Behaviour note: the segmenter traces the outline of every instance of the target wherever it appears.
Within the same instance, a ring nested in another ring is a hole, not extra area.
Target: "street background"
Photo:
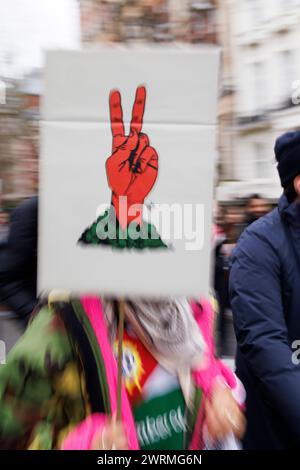
[[[249,222],[249,197],[254,194],[256,203],[255,218],[265,213],[275,205],[281,191],[277,174],[273,149],[275,138],[283,132],[300,128],[299,104],[300,100],[300,0],[138,0],[0,0],[0,243],[6,240],[10,212],[20,201],[36,192],[38,179],[40,100],[43,91],[44,50],[59,49],[95,48],[100,44],[109,44],[162,43],[216,44],[222,48],[222,64],[220,81],[218,144],[215,157],[216,164],[215,199],[215,246],[222,259],[221,275],[226,284],[228,269],[228,258],[241,232]],[[230,308],[223,298],[221,335],[226,338],[221,348],[223,356],[233,356],[235,347]],[[3,307],[2,318],[9,314]]]

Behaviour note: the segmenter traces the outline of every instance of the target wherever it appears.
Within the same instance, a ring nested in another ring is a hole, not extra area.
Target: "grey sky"
[[[79,1],[75,0],[0,0],[0,75],[18,77],[25,73],[34,67],[41,67],[43,63],[44,52],[46,49],[65,48],[78,48],[80,44]]]

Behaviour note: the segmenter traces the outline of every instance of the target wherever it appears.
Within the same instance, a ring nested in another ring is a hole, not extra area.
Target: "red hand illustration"
[[[151,190],[156,180],[158,172],[158,156],[156,151],[150,144],[148,136],[141,132],[142,128],[146,97],[146,88],[140,85],[137,89],[132,112],[132,117],[130,127],[130,136],[125,136],[120,92],[116,90],[111,91],[109,100],[111,125],[113,141],[112,144],[112,155],[106,160],[106,170],[109,187],[112,189],[112,203],[116,211],[117,217],[122,228],[125,229],[132,220],[137,219],[137,213],[129,214],[132,204],[141,206],[138,218],[140,224],[142,220],[142,207],[145,199]],[[120,196],[127,196],[127,211],[122,210],[119,200]]]

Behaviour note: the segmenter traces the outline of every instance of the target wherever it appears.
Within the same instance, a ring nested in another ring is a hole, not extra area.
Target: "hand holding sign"
[[[146,99],[146,91],[145,87],[141,86],[137,88],[130,127],[130,135],[126,137],[124,126],[120,92],[114,89],[110,95],[110,116],[113,141],[112,146],[112,155],[106,160],[106,170],[108,183],[112,191],[112,203],[115,209],[120,224],[124,229],[133,220],[137,220],[137,214],[135,210],[129,211],[132,206],[139,207],[138,220],[142,221],[142,207],[145,199],[151,190],[156,180],[158,171],[158,156],[156,151],[150,144],[148,136],[142,132],[143,118]],[[120,196],[127,196],[127,211],[121,211],[119,200]]]

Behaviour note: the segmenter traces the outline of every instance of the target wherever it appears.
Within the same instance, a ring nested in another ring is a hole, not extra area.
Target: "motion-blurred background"
[[[219,136],[216,157],[217,172],[215,198],[216,246],[222,246],[222,273],[226,272],[226,259],[243,228],[253,220],[269,210],[275,204],[280,192],[273,151],[274,140],[279,134],[291,129],[300,128],[300,0],[58,0],[0,0],[0,242],[6,238],[9,212],[21,200],[36,192],[38,181],[38,165],[40,98],[43,92],[43,75],[44,53],[45,49],[92,47],[107,43],[191,43],[218,44],[222,50],[222,64],[219,103]]]
[[[260,193],[272,202],[276,200],[279,190],[272,149],[275,136],[286,130],[300,126],[299,110],[300,80],[300,0],[138,0],[0,0],[0,181],[1,209],[7,209],[35,189],[38,152],[38,129],[40,97],[43,91],[43,77],[44,50],[50,48],[76,48],[80,46],[93,47],[100,43],[139,43],[143,42],[168,43],[174,42],[216,44],[222,48],[222,66],[219,108],[219,144],[217,154],[217,164],[216,199],[224,205],[243,206],[244,198],[253,193]]]

